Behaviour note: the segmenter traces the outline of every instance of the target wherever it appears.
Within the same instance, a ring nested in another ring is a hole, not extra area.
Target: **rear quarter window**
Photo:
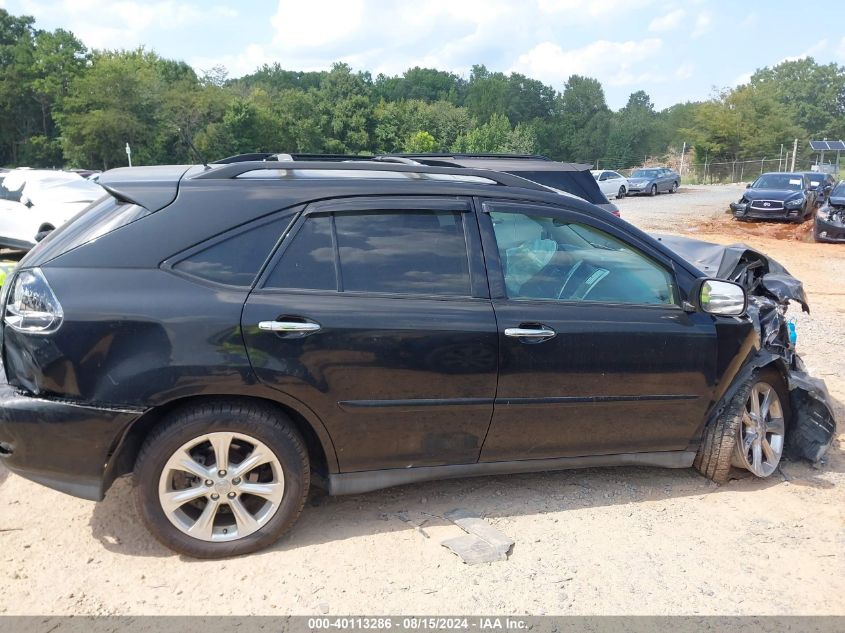
[[[282,217],[252,225],[212,240],[208,245],[193,249],[190,254],[172,265],[172,269],[186,275],[217,283],[235,286],[251,286],[261,268],[292,219],[291,214]]]

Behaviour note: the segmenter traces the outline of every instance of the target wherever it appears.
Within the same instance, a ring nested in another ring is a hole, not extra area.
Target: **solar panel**
[[[845,151],[845,143],[841,140],[836,141],[818,140],[809,141],[811,148],[816,151]]]

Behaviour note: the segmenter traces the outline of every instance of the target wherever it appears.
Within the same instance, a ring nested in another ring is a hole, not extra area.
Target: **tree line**
[[[493,72],[482,65],[473,66],[468,78],[440,70],[415,67],[396,77],[354,71],[342,62],[320,72],[290,71],[275,63],[233,80],[222,66],[198,73],[185,62],[163,58],[150,50],[90,50],[69,30],[40,30],[31,16],[15,16],[0,8],[0,165],[58,166],[106,169],[126,164],[125,143],[131,144],[134,164],[196,163],[185,142],[186,135],[209,161],[237,153],[261,151],[300,153],[472,152],[539,153],[560,160],[589,163],[617,169],[641,164],[651,156],[658,159],[685,143],[697,160],[741,160],[778,155],[779,147],[798,137],[803,155],[810,154],[806,139],[845,137],[845,67],[805,58],[758,70],[746,84],[720,92],[707,101],[681,103],[658,111],[645,91],[633,91],[623,109],[611,111],[599,80],[572,74],[560,91],[522,74]]]

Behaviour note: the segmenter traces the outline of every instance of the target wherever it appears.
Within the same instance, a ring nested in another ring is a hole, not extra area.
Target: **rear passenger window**
[[[273,248],[276,242],[290,222],[292,216],[288,215],[271,222],[261,224],[220,241],[200,251],[173,265],[173,269],[199,278],[218,283],[239,286],[250,286]]]
[[[393,213],[364,213],[338,214],[335,218],[343,290],[356,291],[467,296],[471,294],[467,251],[461,213],[408,211]]]
[[[336,290],[337,286],[332,238],[331,215],[315,215],[307,218],[289,246],[285,251],[280,261],[268,278],[265,287],[299,289]]]

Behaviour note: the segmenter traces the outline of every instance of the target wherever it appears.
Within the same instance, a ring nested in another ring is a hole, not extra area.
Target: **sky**
[[[232,78],[247,74],[268,62],[293,70],[323,70],[337,60],[373,74],[399,74],[413,66],[434,67],[468,77],[473,64],[485,64],[491,71],[520,72],[561,90],[571,73],[595,77],[603,83],[609,107],[619,109],[633,91],[645,90],[659,109],[684,101],[707,99],[719,90],[746,82],[755,69],[810,55],[820,63],[845,63],[845,1],[832,0],[807,11],[791,0],[449,0],[244,0],[235,3],[218,0],[0,0],[0,6],[15,15],[33,15],[39,28],[71,30],[90,48],[134,48],[141,45],[163,56],[186,61],[200,72],[222,64]]]

